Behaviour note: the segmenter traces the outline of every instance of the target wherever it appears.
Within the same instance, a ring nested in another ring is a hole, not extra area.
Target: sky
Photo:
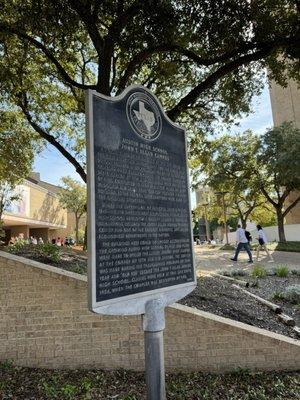
[[[41,154],[37,156],[34,165],[34,171],[39,172],[42,180],[53,184],[58,185],[62,176],[70,176],[80,181],[80,177],[76,172],[74,168],[53,146],[49,145]],[[252,105],[252,112],[250,115],[239,120],[239,127],[233,127],[232,132],[241,132],[250,129],[256,133],[260,134],[266,131],[266,129],[272,127],[273,122],[271,108],[269,92],[267,87],[265,87],[261,95],[254,98]]]

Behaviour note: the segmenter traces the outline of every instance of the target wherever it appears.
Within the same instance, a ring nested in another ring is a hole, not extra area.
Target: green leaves
[[[280,191],[283,187],[287,190],[292,191],[290,190],[300,189],[300,129],[295,128],[293,124],[287,122],[278,127],[275,127],[267,131],[265,135],[261,138],[260,145],[260,151],[258,157],[258,161],[265,173],[269,175],[269,182],[274,188],[274,190]]]
[[[59,193],[59,198],[62,205],[70,211],[72,211],[80,216],[86,211],[86,187],[80,183],[70,177],[64,177],[61,179],[63,186]]]
[[[20,112],[0,109],[0,185],[5,182],[15,186],[22,178],[27,176],[31,169],[35,153],[39,151],[40,147],[39,141],[37,141],[37,136],[24,120]]]
[[[299,80],[299,25],[297,12],[293,0],[260,0],[256,1],[232,0],[221,1],[209,0],[204,1],[170,0],[155,2],[151,0],[122,1],[76,0],[48,1],[0,1],[0,99],[4,105],[20,107],[27,119],[38,133],[52,144],[72,163],[85,180],[84,127],[84,89],[91,88],[108,95],[115,95],[131,84],[142,84],[153,90],[158,96],[171,118],[184,125],[188,129],[191,152],[197,151],[204,136],[211,132],[221,123],[232,124],[235,118],[249,112],[251,99],[260,92],[265,79],[266,66],[273,79],[283,84],[291,77]]]

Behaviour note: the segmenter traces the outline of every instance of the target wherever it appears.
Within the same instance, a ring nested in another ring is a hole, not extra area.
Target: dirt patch
[[[277,320],[277,316],[268,308],[249,296],[234,288],[231,283],[217,277],[210,276],[199,278],[197,286],[194,291],[179,302],[179,303],[228,318],[277,333],[296,338],[296,334],[290,327],[286,326]]]

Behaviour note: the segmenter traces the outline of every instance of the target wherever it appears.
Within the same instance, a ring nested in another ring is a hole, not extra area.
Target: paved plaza
[[[220,250],[217,248],[210,248],[199,245],[195,245],[194,248],[195,254],[196,268],[197,272],[209,273],[224,269],[234,269],[238,268],[251,270],[255,264],[264,265],[267,268],[272,268],[282,264],[286,265],[291,269],[300,269],[300,253],[294,252],[270,251],[274,259],[273,263],[269,262],[267,254],[262,251],[259,256],[259,262],[256,261],[256,252],[253,252],[253,256],[254,264],[248,264],[248,256],[245,251],[241,251],[238,258],[238,262],[234,262],[229,259],[234,255],[234,250]]]

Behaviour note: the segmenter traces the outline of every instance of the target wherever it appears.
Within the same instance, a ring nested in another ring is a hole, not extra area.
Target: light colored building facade
[[[273,81],[270,84],[270,94],[273,118],[274,125],[277,126],[281,124],[286,121],[292,121],[296,127],[300,129],[300,89],[296,81],[290,80],[286,88],[281,87]],[[300,203],[298,203],[291,211],[286,217],[286,224],[300,224]],[[294,201],[296,197],[300,193],[292,193],[287,200],[286,205],[287,206]]]
[[[19,199],[15,201],[5,210],[3,215],[4,227],[6,235],[6,241],[13,237],[19,237],[20,233],[26,239],[32,236],[36,237],[37,239],[41,237],[44,241],[50,241],[54,238],[63,238],[67,236],[74,236],[75,222],[73,213],[68,213],[59,202],[58,193],[59,187],[48,183],[41,180],[39,173],[31,173],[29,177],[23,181],[23,183],[15,188],[15,193],[18,195]]]

